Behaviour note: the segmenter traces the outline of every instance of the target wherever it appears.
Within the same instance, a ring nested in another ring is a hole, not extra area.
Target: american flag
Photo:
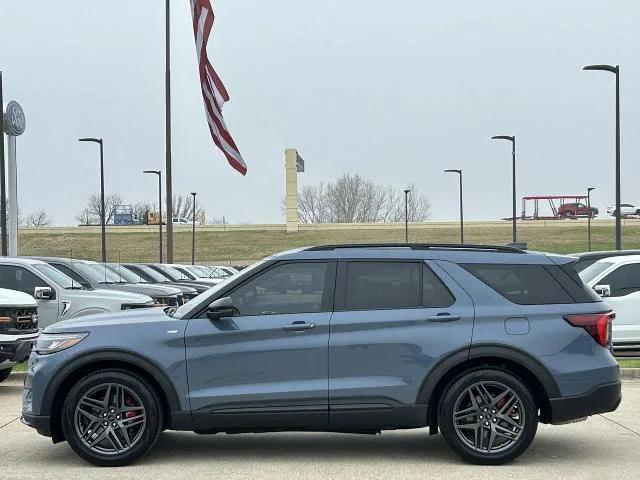
[[[209,129],[214,143],[221,149],[230,165],[244,176],[247,172],[247,167],[236,145],[227,128],[222,115],[222,108],[225,102],[229,100],[228,92],[210,62],[207,53],[206,48],[215,18],[210,0],[191,0],[193,24],[198,60],[201,87]]]

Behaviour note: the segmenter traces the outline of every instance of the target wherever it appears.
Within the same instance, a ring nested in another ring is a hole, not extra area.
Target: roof
[[[605,257],[597,261],[605,263],[604,262],[613,264],[636,263],[640,263],[640,254],[636,255],[627,255],[621,256]]]
[[[602,258],[622,256],[635,255],[640,255],[640,250],[612,250],[608,251],[601,251],[585,252],[566,254],[572,257],[580,259],[597,258]]]
[[[416,244],[391,243],[387,244],[355,244],[333,245],[299,248],[275,254],[266,259],[271,260],[337,259],[345,258],[370,259],[419,259],[447,260],[462,263],[486,263],[539,264],[564,263],[574,260],[569,257],[553,255],[553,260],[546,253],[530,252],[511,247],[490,245],[433,244]]]
[[[0,263],[14,263],[30,265],[36,265],[45,264],[47,263],[37,258],[17,257],[0,257]]]

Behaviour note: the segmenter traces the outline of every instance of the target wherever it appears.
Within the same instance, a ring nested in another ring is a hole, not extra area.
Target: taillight
[[[573,326],[584,328],[594,339],[597,343],[604,347],[608,347],[609,345],[611,333],[611,323],[615,317],[614,312],[605,312],[607,313],[589,314],[576,314],[564,316],[564,319]]]

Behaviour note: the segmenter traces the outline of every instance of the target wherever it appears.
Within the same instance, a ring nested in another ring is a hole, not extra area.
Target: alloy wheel
[[[87,391],[78,402],[75,408],[74,423],[76,434],[85,446],[97,453],[109,455],[117,455],[128,451],[138,443],[145,429],[146,423],[146,412],[141,399],[132,389],[123,385],[114,383],[104,383],[96,386]]]
[[[525,410],[521,399],[513,389],[501,383],[493,381],[482,381],[474,384],[463,391],[458,397],[455,403],[453,413],[453,424],[457,435],[467,446],[479,453],[495,453],[504,451],[515,445],[522,434],[525,424]]]

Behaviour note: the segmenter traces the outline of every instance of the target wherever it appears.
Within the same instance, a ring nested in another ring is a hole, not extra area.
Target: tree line
[[[366,223],[389,222],[405,222],[405,196],[404,189],[397,189],[390,185],[381,185],[365,179],[360,175],[345,174],[336,180],[305,186],[300,190],[298,197],[298,215],[300,223]],[[427,220],[430,216],[431,207],[428,198],[416,190],[415,184],[411,183],[406,187],[410,192],[407,198],[407,214],[409,222],[419,222]]]

